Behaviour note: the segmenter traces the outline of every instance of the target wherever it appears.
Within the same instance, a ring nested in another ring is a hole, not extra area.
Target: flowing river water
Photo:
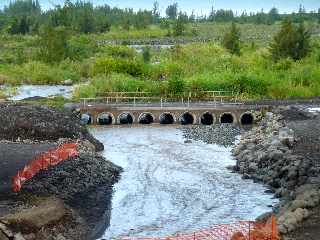
[[[265,193],[265,187],[250,180],[243,180],[239,174],[229,172],[225,167],[235,164],[229,148],[197,142],[185,143],[182,132],[174,127],[169,127],[151,126],[153,127],[109,128],[95,128],[91,130],[94,136],[104,143],[105,147],[103,154],[106,158],[124,169],[121,179],[114,187],[113,206],[111,217],[111,224],[104,234],[103,239],[114,239],[123,236],[166,236],[184,232],[190,232],[208,227],[215,224],[230,223],[240,220],[253,220],[258,216],[271,210],[270,206],[278,201],[273,199],[272,195]]]

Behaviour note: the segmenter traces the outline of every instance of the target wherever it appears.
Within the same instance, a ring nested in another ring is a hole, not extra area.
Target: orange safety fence
[[[159,238],[155,237],[143,238],[137,238],[129,237],[121,238],[121,240],[279,240],[279,234],[276,221],[276,219],[273,215],[269,220],[264,223],[255,222],[247,221],[242,221],[234,224],[230,224],[216,225],[204,230],[197,231],[190,234],[181,234],[176,236]]]
[[[39,172],[42,170],[47,170],[48,167],[57,165],[61,162],[66,160],[70,158],[78,156],[77,145],[79,144],[75,143],[64,144],[60,145],[57,149],[51,150],[42,154],[41,154],[34,159],[20,171],[17,174],[13,179],[13,191],[18,193],[21,189],[23,184],[28,180],[32,178]]]

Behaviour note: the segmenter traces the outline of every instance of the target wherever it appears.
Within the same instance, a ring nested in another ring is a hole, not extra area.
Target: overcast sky
[[[208,13],[213,5],[218,9],[231,9],[238,12],[242,12],[243,10],[252,11],[260,11],[262,8],[266,11],[273,7],[277,7],[281,12],[287,12],[297,11],[301,3],[307,10],[314,10],[320,8],[320,0],[176,0],[178,1],[170,0],[158,0],[161,9],[163,14],[167,5],[175,2],[179,3],[179,8],[190,13],[193,9],[199,14],[203,13],[204,14]],[[123,8],[125,7],[137,9],[141,8],[144,9],[151,9],[154,1],[152,0],[91,0],[95,5],[99,5],[108,4],[112,6],[117,6]],[[39,0],[43,7],[46,8],[52,7],[51,2],[55,4],[63,4],[64,0]],[[10,2],[10,0],[0,0],[0,6],[2,7]]]

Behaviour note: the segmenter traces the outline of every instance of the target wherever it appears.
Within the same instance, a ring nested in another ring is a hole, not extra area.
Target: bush
[[[83,97],[88,97],[105,96],[109,92],[125,92],[148,91],[152,90],[159,94],[164,88],[164,86],[159,87],[158,83],[154,82],[141,80],[133,77],[129,75],[116,73],[113,73],[109,75],[102,75],[94,77],[90,83],[86,85],[80,85],[75,91],[74,95],[76,98]]]
[[[94,68],[94,75],[103,74],[107,75],[113,72],[117,73],[121,73],[128,74],[134,76],[141,76],[145,73],[145,69],[143,64],[140,62],[136,60],[124,59],[117,59],[109,57],[105,58],[98,58],[95,63]]]
[[[76,71],[72,71],[69,67],[57,65],[48,65],[44,63],[38,62],[30,62],[25,64],[21,65],[8,66],[9,70],[7,72],[8,77],[9,81],[8,84],[61,84],[64,80],[68,79],[72,79],[73,81],[77,81],[80,79],[80,75]]]
[[[236,76],[234,84],[234,91],[240,94],[247,94],[251,96],[265,96],[267,92],[267,89],[268,83],[262,79],[254,75],[250,74],[246,74],[242,75]]]
[[[181,77],[179,74],[176,74],[170,78],[168,82],[168,92],[172,94],[173,95],[178,95],[184,92],[185,90],[185,82]]]
[[[144,62],[147,63],[149,63],[151,59],[151,56],[150,47],[144,47],[143,50],[142,54]]]
[[[136,57],[136,51],[132,48],[125,46],[120,45],[116,46],[110,45],[103,49],[103,52],[107,55],[116,58],[127,58],[132,59]]]

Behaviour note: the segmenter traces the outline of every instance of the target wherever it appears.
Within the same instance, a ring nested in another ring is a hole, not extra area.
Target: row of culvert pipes
[[[112,113],[107,112],[105,113],[100,113],[96,120],[96,124],[100,125],[104,125],[121,124],[121,125],[138,123],[141,124],[151,124],[156,122],[156,118],[152,113],[146,112],[140,114],[137,121],[132,113],[126,112],[121,113],[116,120]],[[215,115],[209,112],[203,113],[199,119],[199,123],[197,120],[197,118],[192,112],[185,112],[178,118],[172,113],[166,112],[159,115],[159,123],[163,125],[177,124],[188,125],[197,124],[197,123],[204,125],[212,125],[216,123],[216,119]],[[254,115],[250,112],[246,112],[241,115],[239,123],[242,125],[250,125],[255,123],[255,119]],[[233,114],[228,112],[220,115],[219,119],[219,123],[224,124],[232,124],[236,122],[236,116]],[[81,113],[81,122],[84,124],[94,124],[94,119],[90,113]]]

